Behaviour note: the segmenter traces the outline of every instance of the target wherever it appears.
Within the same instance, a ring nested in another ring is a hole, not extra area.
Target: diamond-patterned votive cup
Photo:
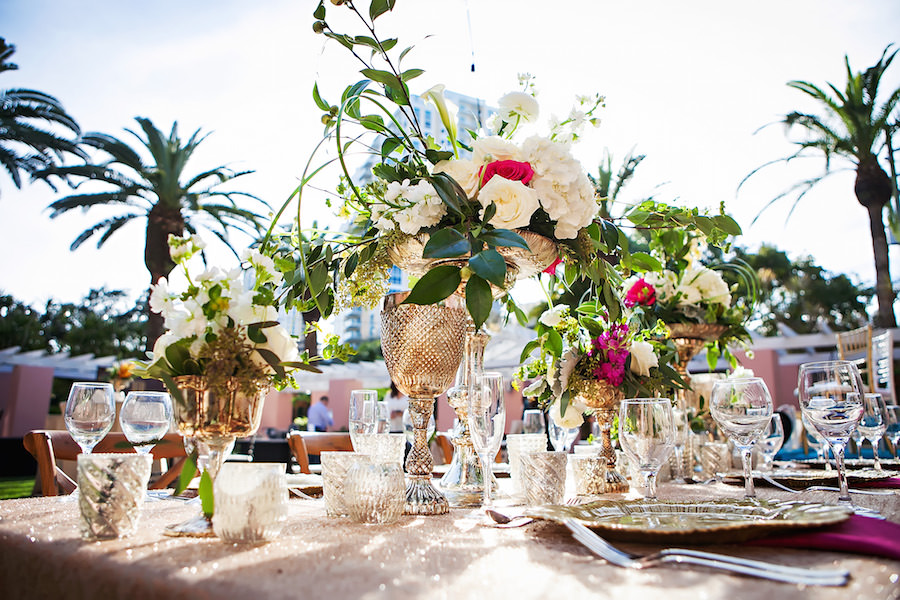
[[[260,544],[274,539],[278,534],[287,515],[288,495],[285,469],[282,463],[224,463],[216,477],[214,487],[214,512],[212,523],[215,534],[225,542],[243,544]]]
[[[371,456],[375,462],[395,463],[403,464],[406,444],[406,435],[403,433],[374,433],[370,434],[358,434],[354,442],[354,448],[358,454],[362,454]]]
[[[389,524],[398,520],[404,512],[406,500],[406,483],[404,473],[399,462],[373,462],[358,462],[352,466],[347,473],[344,484],[345,498],[349,516],[357,522],[366,523]]]
[[[567,454],[563,452],[554,452],[543,451],[539,452],[522,453],[519,457],[521,470],[520,474],[524,498],[528,506],[535,506],[550,504],[561,504],[565,493]]]
[[[701,462],[704,477],[715,477],[719,480],[726,473],[731,470],[732,464],[732,452],[727,442],[708,442],[702,446],[700,453],[701,455]]]
[[[367,463],[372,461],[370,456],[354,452],[326,451],[321,453],[320,458],[322,467],[323,489],[323,498],[325,502],[326,515],[333,517],[341,517],[349,515],[349,511],[346,501],[345,481],[348,472],[353,465],[360,462]]]
[[[575,494],[581,496],[587,496],[604,494],[608,492],[606,480],[608,467],[608,460],[604,457],[589,454],[579,455],[572,454],[568,457],[575,478]]]
[[[81,531],[83,539],[92,540],[114,539],[128,536],[135,532],[146,493],[153,460],[151,455],[144,455],[120,453],[80,454],[77,460],[78,500],[81,517]]]
[[[542,433],[538,434],[508,434],[506,441],[507,452],[510,469],[510,477],[513,488],[513,493],[520,496],[523,495],[520,456],[525,453],[546,451],[547,447],[547,437]]]

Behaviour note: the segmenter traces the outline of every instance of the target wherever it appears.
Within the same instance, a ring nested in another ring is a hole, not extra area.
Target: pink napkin
[[[854,482],[850,487],[888,488],[893,489],[900,489],[900,477],[887,478],[889,479],[867,481],[869,482]]]
[[[798,548],[835,551],[887,557],[900,561],[900,524],[858,515],[852,515],[849,519],[839,524],[819,530],[767,537],[747,542],[752,545],[763,546]]]

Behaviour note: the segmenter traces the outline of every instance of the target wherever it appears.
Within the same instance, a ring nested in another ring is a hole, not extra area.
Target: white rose
[[[630,368],[632,372],[642,376],[650,376],[650,368],[658,367],[658,358],[654,351],[652,344],[645,341],[636,341],[630,346],[631,359]]]
[[[295,362],[299,357],[299,352],[297,342],[287,331],[282,325],[275,326],[263,329],[262,332],[266,337],[266,342],[263,344],[257,344],[255,348],[269,350],[277,356],[279,362]],[[253,357],[257,364],[266,366],[269,373],[275,372],[262,357],[257,352]]]
[[[497,228],[514,229],[528,226],[532,216],[539,206],[539,200],[536,192],[519,181],[511,181],[496,175],[479,191],[478,199],[482,206],[486,207],[492,203],[496,205],[496,213],[489,223]]]
[[[539,116],[539,105],[535,98],[529,94],[522,92],[510,92],[499,99],[498,106],[501,116],[506,122],[514,123],[519,119],[529,122],[533,122]]]
[[[550,416],[557,425],[565,429],[570,429],[579,427],[584,423],[583,414],[584,407],[575,402],[570,401],[566,408],[565,415],[561,414],[561,405],[560,401],[556,401],[551,406],[550,411]]]
[[[473,161],[464,159],[458,160],[446,160],[438,162],[433,169],[433,173],[446,173],[456,181],[464,191],[469,198],[474,197],[480,182],[479,180],[478,169]]]
[[[161,277],[156,284],[151,286],[151,292],[149,300],[149,304],[152,311],[165,316],[168,311],[172,309],[174,300],[168,289],[168,283],[166,277]]]
[[[497,136],[489,136],[477,138],[473,144],[473,162],[477,165],[481,165],[500,160],[520,160],[520,154],[519,150],[515,144]]]
[[[561,323],[568,307],[564,305],[558,305],[549,309],[543,313],[539,319],[540,323],[541,323],[548,327],[554,327],[560,323]]]

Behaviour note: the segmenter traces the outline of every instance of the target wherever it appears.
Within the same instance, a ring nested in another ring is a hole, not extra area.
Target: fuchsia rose
[[[552,275],[555,274],[557,266],[562,263],[562,258],[557,257],[555,261],[543,270],[544,273],[547,273]]]
[[[511,181],[520,181],[526,185],[530,182],[534,174],[534,170],[529,163],[511,160],[498,160],[490,163],[480,169],[479,174],[482,179],[482,186],[488,182],[495,174]]]
[[[625,307],[632,308],[637,305],[650,306],[656,302],[656,292],[654,287],[641,278],[635,282],[633,286],[627,291],[624,301]]]

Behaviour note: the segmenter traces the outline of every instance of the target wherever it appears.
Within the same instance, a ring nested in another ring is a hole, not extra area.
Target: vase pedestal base
[[[406,492],[406,503],[404,509],[404,514],[411,515],[440,515],[449,513],[449,503],[446,497],[433,486],[430,476],[408,476]]]
[[[163,529],[163,534],[170,537],[195,537],[199,538],[216,537],[210,520],[204,514],[199,514],[181,523],[167,526]]]

